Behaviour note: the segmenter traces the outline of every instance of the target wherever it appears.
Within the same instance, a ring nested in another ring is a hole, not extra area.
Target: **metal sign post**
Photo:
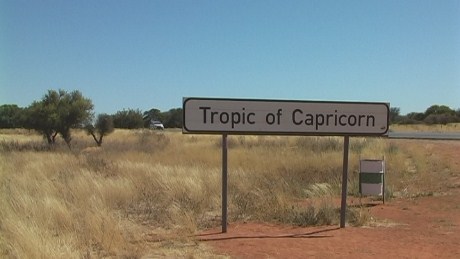
[[[227,195],[227,187],[228,175],[227,164],[228,166],[227,159],[227,134],[223,134],[222,137],[222,233],[226,233],[227,231],[227,202],[228,204]]]
[[[340,219],[340,228],[345,228],[346,215],[347,201],[347,193],[348,173],[348,163],[349,143],[349,136],[344,136],[344,142],[343,163],[342,185],[342,187],[341,206]]]

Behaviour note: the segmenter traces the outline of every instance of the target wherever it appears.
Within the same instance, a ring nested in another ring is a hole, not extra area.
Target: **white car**
[[[160,130],[164,130],[164,125],[159,121],[152,121],[150,125],[150,128]]]

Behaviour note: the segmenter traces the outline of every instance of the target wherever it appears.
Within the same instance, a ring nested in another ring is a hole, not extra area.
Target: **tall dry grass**
[[[460,130],[460,123],[450,123],[445,125],[441,124],[435,124],[431,125],[423,124],[414,124],[404,125],[406,124],[401,125],[397,124],[391,125],[390,129],[394,131],[401,131],[422,132],[459,132]]]
[[[130,131],[118,130],[106,138],[102,148],[97,148],[92,140],[82,132],[74,131],[71,151],[62,142],[53,148],[41,148],[40,137],[29,132],[0,132],[0,257],[23,258],[141,257],[145,255],[177,257],[217,257],[205,245],[194,241],[193,235],[206,228],[220,226],[221,164],[221,136],[183,135],[179,132],[155,132],[147,130]],[[341,137],[305,137],[229,136],[229,215],[231,221],[248,220],[275,222],[298,225],[336,224],[338,220],[338,208],[334,201],[340,192],[343,144]],[[413,196],[420,192],[417,184],[427,179],[432,171],[445,171],[445,166],[425,158],[422,149],[416,146],[406,146],[403,141],[392,141],[376,138],[352,138],[350,149],[349,195],[358,195],[358,162],[360,158],[380,158],[384,156],[387,161],[387,185],[390,195],[397,193],[404,196]],[[364,218],[359,210],[352,219],[358,222]]]

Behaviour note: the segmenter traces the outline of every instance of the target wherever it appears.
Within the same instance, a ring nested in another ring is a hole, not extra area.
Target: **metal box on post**
[[[359,183],[359,191],[361,195],[374,195],[383,197],[383,204],[385,201],[385,160],[376,160],[366,159],[364,160],[360,160]]]

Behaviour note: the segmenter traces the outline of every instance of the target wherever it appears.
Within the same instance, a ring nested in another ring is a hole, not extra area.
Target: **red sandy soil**
[[[341,229],[337,226],[326,226],[301,228],[261,223],[231,223],[228,227],[228,232],[224,234],[220,233],[220,228],[207,231],[198,238],[213,247],[218,254],[228,255],[234,258],[460,258],[460,141],[425,142],[431,151],[451,162],[452,167],[452,176],[446,184],[445,191],[438,195],[408,199],[393,199],[383,204],[376,202],[369,204],[370,213],[377,222],[370,227],[355,227],[347,226]]]

